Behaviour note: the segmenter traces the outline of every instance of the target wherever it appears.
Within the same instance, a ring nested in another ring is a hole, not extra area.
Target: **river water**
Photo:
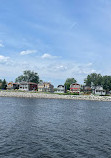
[[[87,101],[67,100],[49,99],[11,98],[4,97],[4,98],[0,97],[0,158],[111,158],[111,102]]]

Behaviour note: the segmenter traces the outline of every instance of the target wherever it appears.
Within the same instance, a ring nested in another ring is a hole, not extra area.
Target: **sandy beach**
[[[9,92],[5,91],[0,91],[0,97],[17,97],[32,98],[40,98],[55,99],[67,99],[82,100],[89,100],[104,101],[111,101],[111,96],[102,96],[86,95],[67,95],[51,94],[42,93],[26,92],[15,92],[7,91]]]

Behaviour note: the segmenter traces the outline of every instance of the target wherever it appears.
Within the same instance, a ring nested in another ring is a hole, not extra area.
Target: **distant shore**
[[[15,92],[7,91],[9,92],[5,91],[0,91],[0,97],[17,97],[32,98],[40,98],[55,99],[66,99],[81,100],[88,100],[103,101],[111,101],[111,96],[102,96],[86,95],[64,95],[60,94],[62,95],[56,94],[51,94],[43,93],[27,92]]]

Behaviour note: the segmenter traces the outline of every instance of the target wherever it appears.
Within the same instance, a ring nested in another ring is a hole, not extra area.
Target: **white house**
[[[92,93],[98,95],[106,95],[106,91],[104,90],[102,86],[93,86],[92,89]]]
[[[65,93],[66,91],[66,89],[64,85],[58,85],[57,87],[57,91],[54,93]]]

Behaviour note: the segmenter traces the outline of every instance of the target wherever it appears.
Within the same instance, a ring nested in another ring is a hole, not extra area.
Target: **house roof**
[[[79,85],[81,84],[75,83],[70,84],[73,85]]]
[[[18,85],[21,83],[12,83]]]
[[[32,84],[37,85],[37,83],[32,82],[28,82],[28,84]]]
[[[37,83],[29,82],[21,82],[20,84],[28,85],[26,84],[30,85],[29,84],[37,85]]]
[[[84,86],[84,89],[86,90],[90,90],[93,89],[89,86]]]
[[[66,86],[62,85],[58,85],[57,87],[63,87],[64,88]]]
[[[103,86],[97,85],[99,86],[93,86],[90,88],[98,90],[103,90]]]

